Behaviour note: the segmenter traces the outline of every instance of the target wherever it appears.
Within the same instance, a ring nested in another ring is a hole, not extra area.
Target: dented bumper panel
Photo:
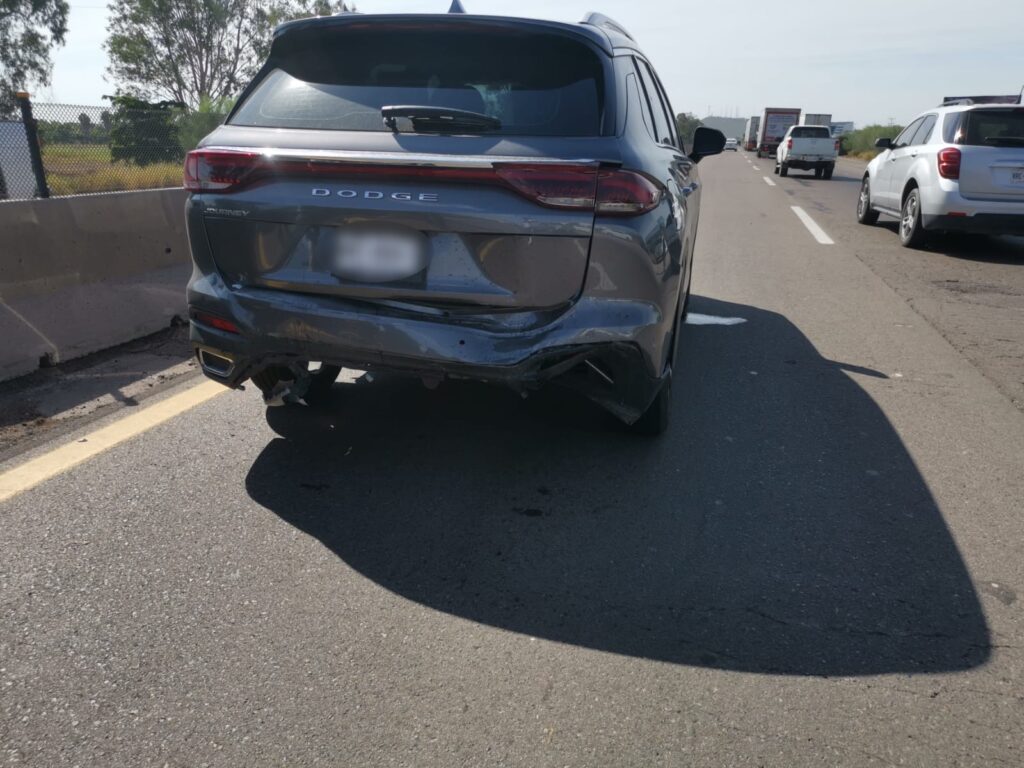
[[[393,370],[426,377],[460,377],[526,388],[553,380],[574,388],[629,423],[639,417],[654,398],[668,369],[686,268],[680,242],[664,238],[665,220],[676,212],[667,202],[651,213],[626,220],[595,221],[581,287],[554,306],[525,308],[436,301],[416,301],[397,292],[390,296],[343,296],[258,284],[225,272],[210,245],[200,206],[191,204],[188,217],[195,270],[188,289],[193,344],[216,364],[203,366],[208,376],[234,387],[269,365],[312,360],[355,368]],[[229,319],[240,332],[231,334],[194,320],[197,312]],[[574,237],[553,238],[575,254]]]
[[[640,302],[584,299],[561,311],[540,313],[512,313],[460,318],[446,314],[416,317],[416,309],[340,302],[335,299],[255,289],[237,290],[218,296],[207,280],[207,294],[194,284],[189,294],[194,312],[228,313],[241,332],[234,334],[192,320],[191,338],[208,376],[234,387],[269,365],[309,359],[367,370],[388,370],[423,376],[443,376],[479,380],[526,388],[555,380],[579,390],[626,421],[635,420],[654,397],[660,382],[657,365],[644,351],[641,340],[661,319],[656,307]]]

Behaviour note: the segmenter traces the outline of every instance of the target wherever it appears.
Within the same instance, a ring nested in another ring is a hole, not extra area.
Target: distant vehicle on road
[[[701,194],[698,161],[723,150],[723,133],[698,126],[689,152],[684,150],[665,88],[631,36],[607,17],[591,13],[579,24],[453,14],[443,15],[334,15],[286,22],[275,29],[268,60],[228,116],[186,159],[184,186],[191,193],[186,208],[194,270],[188,289],[192,343],[205,375],[232,388],[249,380],[290,418],[329,393],[341,367],[404,373],[432,386],[447,377],[505,384],[521,393],[554,381],[601,405],[637,433],[655,436],[668,426],[673,370],[696,363],[676,359],[689,292]]]
[[[724,146],[724,150],[729,151],[738,151],[738,143],[737,139],[733,138],[728,138]]]
[[[751,116],[746,123],[743,138],[743,148],[747,151],[754,151],[757,144],[757,139],[760,120],[760,116]]]
[[[788,129],[799,122],[801,110],[790,108],[766,108],[759,123],[758,136],[756,147],[757,157],[774,156],[780,142]]]
[[[882,212],[900,218],[899,239],[906,248],[920,246],[934,230],[991,234],[1024,234],[1024,111],[1017,96],[1003,98],[1007,103],[992,103],[993,97],[963,97],[951,100],[918,116],[894,139],[879,139],[875,145],[883,150],[865,169],[857,206],[857,219],[864,224],[874,224]]]
[[[830,128],[826,125],[797,125],[788,129],[779,146],[776,156],[775,173],[783,177],[787,176],[790,168],[806,170],[813,170],[816,178],[831,179],[839,151],[839,141],[832,138]]]

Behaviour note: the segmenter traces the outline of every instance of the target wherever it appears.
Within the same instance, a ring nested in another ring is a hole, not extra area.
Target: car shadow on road
[[[788,178],[801,184],[800,185],[808,188],[817,183],[826,183],[844,182],[849,183],[853,182],[860,184],[861,178],[850,177],[839,174],[834,174],[832,178],[827,180],[823,179],[817,179],[812,171],[800,174],[790,170]]]
[[[995,264],[1024,265],[1024,237],[1014,236],[990,236],[979,234],[952,232],[930,232],[927,241],[916,250],[939,254],[960,260]],[[886,216],[875,225],[889,230],[898,238],[899,223],[896,219]]]
[[[556,390],[523,401],[508,391],[467,384],[447,384],[432,393],[416,382],[389,379],[367,386],[349,385],[328,417],[297,439],[273,439],[260,454],[245,479],[251,499],[324,544],[350,567],[397,595],[449,614],[510,631],[586,648],[686,665],[792,675],[855,675],[963,670],[984,663],[990,652],[988,628],[964,563],[922,476],[885,415],[858,382],[855,361],[828,362],[782,314],[695,296],[691,311],[747,319],[745,324],[688,326],[683,335],[673,428],[661,441],[638,438],[610,427],[601,413]]]

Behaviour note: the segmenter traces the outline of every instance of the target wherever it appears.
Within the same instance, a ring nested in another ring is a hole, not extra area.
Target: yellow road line
[[[0,473],[0,502],[7,500],[117,445],[145,432],[182,413],[228,390],[221,385],[211,381],[203,381],[195,386],[152,405],[135,410],[118,420],[4,472]]]

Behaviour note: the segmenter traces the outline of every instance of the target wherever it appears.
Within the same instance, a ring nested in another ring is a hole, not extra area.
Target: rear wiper
[[[479,112],[436,106],[410,105],[390,105],[380,108],[386,127],[395,132],[399,131],[398,118],[408,119],[412,124],[413,131],[419,133],[447,133],[457,129],[487,131],[500,129],[502,125],[499,119]]]
[[[985,137],[983,142],[996,146],[1024,146],[1024,137],[1012,136],[994,136],[992,137]]]

